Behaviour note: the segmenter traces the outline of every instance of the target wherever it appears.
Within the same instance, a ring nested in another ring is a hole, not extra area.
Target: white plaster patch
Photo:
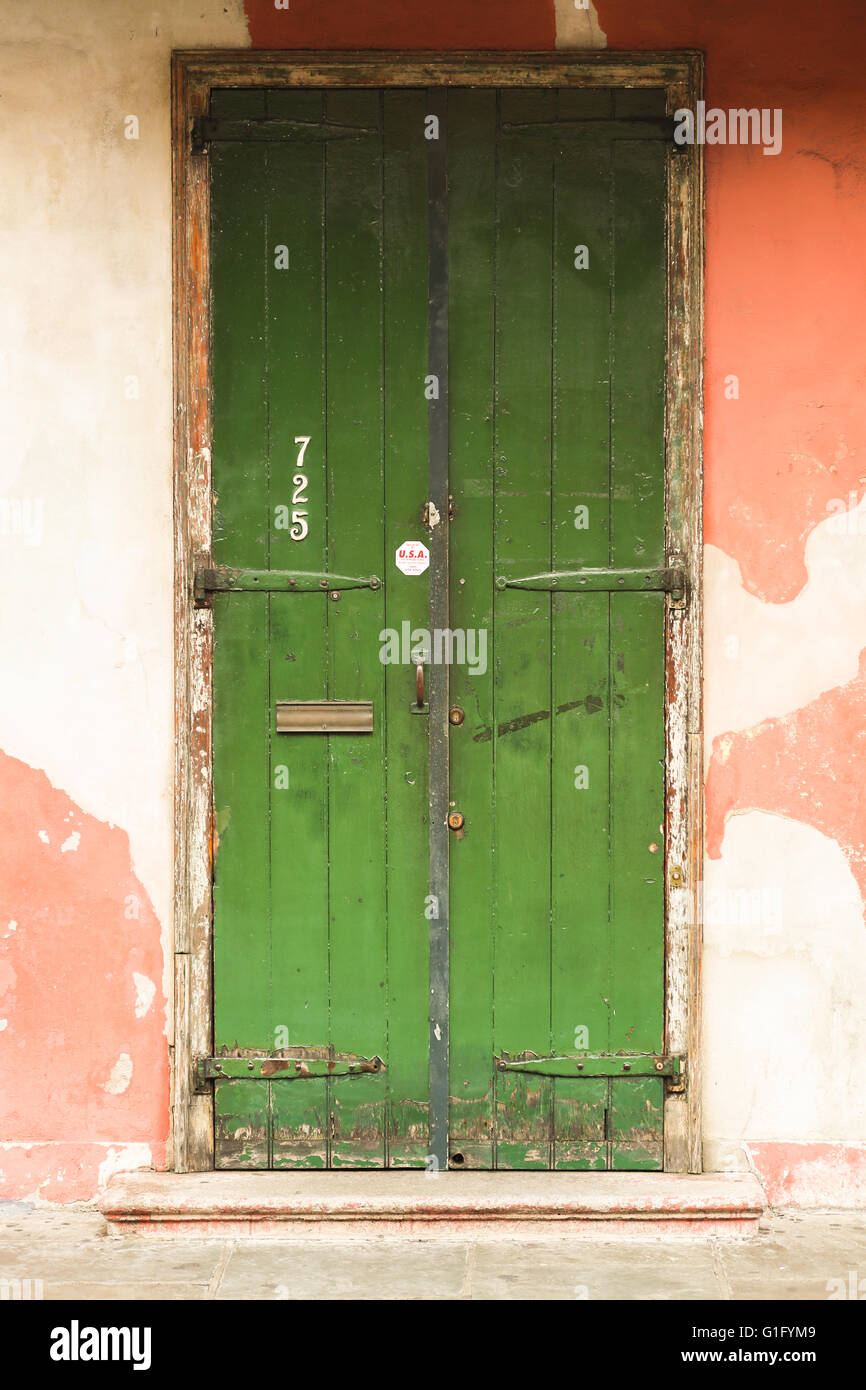
[[[607,36],[601,27],[596,7],[592,0],[576,5],[574,0],[555,0],[556,48],[602,49],[607,47]]]
[[[155,983],[143,974],[132,972],[137,994],[135,1008],[135,1016],[140,1018],[146,1015],[152,1004],[156,989]]]
[[[768,604],[744,589],[738,564],[714,546],[705,546],[706,658],[705,724],[707,757],[711,755],[713,739],[724,732],[750,728],[764,720],[797,711],[824,692],[845,684],[857,677],[859,652],[866,646],[866,500],[843,517],[830,516],[810,533],[804,550],[808,581],[795,600],[782,604]]]
[[[733,817],[727,824],[721,860],[707,861],[705,872],[704,1055],[704,1123],[707,1139],[718,1147],[745,1140],[859,1141],[866,1132],[866,1088],[851,1085],[866,1054],[866,940],[861,895],[839,844],[810,826],[757,811]]]
[[[17,267],[0,296],[0,341],[5,347],[0,374],[7,420],[0,463],[0,488],[43,523],[15,547],[0,545],[0,577],[7,599],[0,609],[0,644],[17,654],[0,687],[3,751],[46,773],[84,812],[128,832],[133,863],[167,935],[171,918],[173,883],[173,628],[171,269],[170,99],[169,62],[172,49],[250,47],[243,0],[178,0],[158,8],[64,0],[64,4],[4,6],[3,148],[14,199],[3,200],[4,259]],[[131,113],[139,120],[139,140],[124,139],[124,118]],[[139,398],[129,399],[124,384],[129,375],[139,376]],[[56,690],[63,689],[63,720],[56,719]]]
[[[13,934],[17,929],[18,925],[17,921],[13,919],[9,921],[6,932],[3,936],[9,936]]]
[[[107,1093],[117,1095],[126,1091],[130,1083],[133,1072],[133,1063],[129,1054],[121,1053],[112,1069],[108,1081],[103,1084],[103,1088]]]
[[[38,832],[38,837],[41,842],[45,844],[50,844],[50,839],[46,831],[43,829]]]
[[[8,1026],[8,1019],[2,1018],[4,1019],[0,1019],[0,1031],[4,1031]]]
[[[61,853],[77,851],[81,838],[80,832],[74,832],[61,844]]]
[[[105,1188],[111,1178],[116,1174],[154,1167],[152,1152],[149,1145],[141,1143],[132,1143],[117,1147],[110,1147],[106,1157],[100,1164],[98,1170],[97,1185],[100,1190]]]

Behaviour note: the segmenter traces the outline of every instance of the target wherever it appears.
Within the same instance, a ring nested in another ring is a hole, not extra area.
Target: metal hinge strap
[[[353,139],[380,134],[378,127],[365,127],[326,122],[307,122],[277,117],[247,118],[226,118],[198,116],[192,122],[192,153],[198,154],[204,153],[208,145],[215,142],[250,142],[275,141],[310,142]]]
[[[297,1080],[309,1078],[333,1076],[350,1076],[384,1072],[386,1068],[381,1058],[347,1054],[321,1057],[299,1057],[262,1054],[255,1056],[198,1058],[196,1065],[196,1077],[199,1082],[222,1079],[242,1079]]]
[[[674,600],[681,600],[687,592],[687,576],[682,568],[669,568],[657,569],[600,569],[588,568],[571,571],[553,572],[514,578],[499,575],[495,581],[497,590],[508,588],[545,591],[580,592],[669,592]]]
[[[677,1055],[655,1054],[587,1054],[540,1056],[525,1053],[515,1058],[503,1053],[494,1059],[496,1069],[500,1071],[528,1073],[540,1076],[597,1078],[612,1077],[660,1077],[679,1082],[683,1075],[684,1058]]]
[[[602,137],[615,140],[647,140],[674,143],[675,122],[672,116],[628,119],[604,118],[580,118],[525,122],[504,122],[501,128],[504,133],[525,136],[536,136],[554,135],[561,139],[589,139]]]
[[[196,570],[194,581],[194,595],[196,603],[203,604],[208,594],[216,592],[336,592],[342,590],[368,588],[376,591],[383,583],[377,576],[348,576],[296,571],[231,569],[222,567]]]

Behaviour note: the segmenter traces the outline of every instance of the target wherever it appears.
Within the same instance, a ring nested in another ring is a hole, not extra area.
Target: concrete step
[[[746,1236],[755,1233],[766,1205],[760,1182],[750,1174],[726,1174],[479,1172],[429,1174],[411,1171],[295,1172],[214,1172],[191,1174],[140,1172],[115,1176],[98,1203],[111,1232],[156,1235],[189,1234],[221,1238],[238,1236],[341,1239],[355,1235],[404,1235],[409,1237],[518,1235],[522,1238],[561,1236],[665,1237]]]

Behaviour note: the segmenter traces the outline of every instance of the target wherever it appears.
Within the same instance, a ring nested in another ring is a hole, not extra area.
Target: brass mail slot
[[[314,701],[300,702],[290,701],[276,703],[276,727],[278,733],[373,733],[373,702],[325,701]]]

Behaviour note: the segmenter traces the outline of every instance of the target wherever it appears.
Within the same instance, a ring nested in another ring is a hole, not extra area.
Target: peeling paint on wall
[[[775,1207],[801,1206],[814,1207],[866,1208],[866,1144],[845,1144],[778,1142],[748,1144],[747,1150],[755,1171],[761,1179],[768,1202]]]
[[[0,1191],[4,1197],[93,1195],[108,1145],[121,1153],[130,1144],[149,1144],[161,1155],[167,1131],[168,1063],[164,996],[153,982],[163,977],[159,924],[144,888],[132,871],[127,834],[85,814],[41,772],[0,752],[0,922],[9,926],[0,935],[0,1013],[8,1021],[0,1036],[0,1136],[7,1146],[0,1157]],[[78,835],[76,853],[63,852],[71,835]]]
[[[856,679],[861,651],[866,645],[866,499],[856,509],[829,517],[812,531],[806,543],[805,560],[809,581],[792,601],[780,604],[766,603],[745,589],[738,564],[713,546],[706,546],[704,575],[707,610],[706,645],[712,664],[711,677],[707,682],[704,713],[708,755],[714,738],[722,733],[746,729],[771,717],[792,713],[826,691]]]
[[[862,652],[857,677],[846,685],[826,693],[791,715],[763,722],[753,728],[715,739],[707,782],[707,852],[710,858],[720,857],[727,818],[751,810],[763,810],[814,826],[839,844],[850,865],[862,897],[866,900],[866,830],[863,799],[866,782],[866,650]]]

